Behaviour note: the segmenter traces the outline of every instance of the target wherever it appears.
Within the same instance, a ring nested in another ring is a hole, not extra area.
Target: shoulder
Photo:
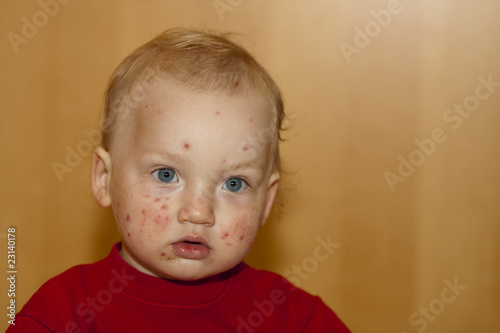
[[[55,327],[63,327],[69,322],[73,320],[74,314],[74,309],[79,307],[80,303],[85,300],[89,290],[95,290],[101,288],[104,282],[97,269],[98,263],[75,266],[52,278],[43,284],[32,296],[16,316],[16,324],[17,328],[38,326],[41,330],[35,330],[41,332],[42,328],[48,331],[53,331]]]
[[[100,278],[96,268],[97,264],[88,264],[75,266],[52,278],[45,282],[31,298],[28,302],[25,307],[30,308],[32,302],[38,305],[42,305],[46,303],[62,305],[65,303],[72,303],[72,299],[77,299],[78,296],[91,286],[99,283]]]
[[[317,297],[310,294],[294,285],[284,277],[271,271],[255,269],[245,264],[243,265],[241,277],[239,283],[244,285],[247,288],[253,289],[259,293],[266,290],[267,292],[282,295],[289,298],[304,302],[312,303],[316,301]]]
[[[262,307],[265,302],[269,307],[276,311],[273,315],[278,315],[278,312],[283,312],[287,322],[293,322],[293,327],[300,327],[299,332],[350,332],[347,328],[332,310],[324,303],[320,297],[311,294],[302,289],[297,287],[281,275],[265,270],[257,270],[245,265],[241,270],[241,278],[238,284],[249,291],[248,292],[254,300],[254,304],[260,304],[256,308]]]

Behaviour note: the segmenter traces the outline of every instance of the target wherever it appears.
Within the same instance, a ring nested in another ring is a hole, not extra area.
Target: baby
[[[93,264],[76,266],[45,283],[20,312],[7,332],[347,332],[347,328],[321,300],[295,287],[280,276],[270,272],[254,270],[242,262],[269,215],[277,192],[280,175],[279,141],[284,113],[280,92],[273,80],[247,51],[220,35],[184,29],[173,29],[165,32],[136,50],[121,63],[111,78],[106,94],[101,146],[95,149],[92,162],[92,189],[97,202],[104,207],[112,207],[122,240],[105,259]]]

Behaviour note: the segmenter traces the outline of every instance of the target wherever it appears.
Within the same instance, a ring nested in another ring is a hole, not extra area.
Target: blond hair
[[[101,135],[101,145],[108,151],[112,143],[115,127],[119,114],[135,109],[141,105],[142,97],[147,90],[153,88],[161,75],[168,78],[172,78],[195,90],[216,91],[231,94],[241,93],[252,94],[262,101],[262,106],[272,112],[272,122],[269,128],[262,131],[254,141],[260,140],[260,144],[271,143],[274,159],[274,167],[280,169],[279,145],[283,120],[285,116],[283,102],[279,88],[264,68],[244,48],[229,40],[226,35],[222,35],[194,30],[178,28],[167,30],[137,49],[122,61],[111,77],[105,95]]]

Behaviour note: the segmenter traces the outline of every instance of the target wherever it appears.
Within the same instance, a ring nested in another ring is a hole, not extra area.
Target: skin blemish
[[[228,233],[224,233],[224,234],[221,238],[222,240],[229,236],[229,234]]]
[[[145,209],[142,209],[142,214],[145,215],[146,215],[146,213]]]
[[[131,236],[130,232],[127,232],[127,236],[130,237]]]
[[[164,221],[165,223],[167,219],[166,219],[165,215],[160,213],[160,214],[157,215],[154,220],[157,225],[159,225],[163,223]]]
[[[215,115],[220,115],[220,112],[219,111],[215,111]]]
[[[244,235],[241,235],[239,239],[242,240],[244,239]]]
[[[145,194],[146,199],[147,198],[150,198],[150,195],[149,194]]]
[[[162,199],[160,198],[155,198],[154,201],[156,202],[158,202]]]
[[[187,149],[191,148],[190,147],[190,144],[186,142],[184,144],[184,148]]]
[[[161,252],[161,256],[166,256],[166,253],[165,252]]]
[[[242,149],[243,151],[247,151],[248,149],[247,145],[246,147],[245,145]]]
[[[126,219],[126,221],[130,221],[130,216],[131,215],[127,214]]]
[[[160,207],[164,210],[167,210],[168,208],[168,206],[167,205],[163,205]]]
[[[227,247],[228,246],[232,246],[232,243],[226,242]]]
[[[253,119],[251,118],[249,118],[249,122],[252,123],[253,121]]]

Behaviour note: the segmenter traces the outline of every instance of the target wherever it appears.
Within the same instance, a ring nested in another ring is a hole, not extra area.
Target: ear
[[[278,171],[276,169],[271,175],[269,178],[268,185],[266,203],[264,214],[262,219],[260,222],[260,227],[262,227],[266,222],[269,216],[276,196],[278,188],[280,175]]]
[[[92,190],[95,198],[99,204],[103,207],[108,207],[111,205],[111,201],[109,187],[111,175],[111,159],[109,153],[103,148],[99,146],[95,149],[93,153],[92,164]]]

